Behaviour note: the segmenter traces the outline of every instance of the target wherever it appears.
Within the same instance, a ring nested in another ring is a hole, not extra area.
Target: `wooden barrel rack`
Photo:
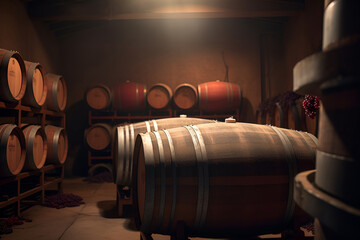
[[[0,178],[0,211],[3,212],[6,208],[18,217],[23,209],[31,202],[31,204],[40,204],[44,203],[44,199],[46,194],[46,190],[50,188],[52,189],[55,187],[60,193],[62,190],[62,183],[64,176],[64,168],[63,164],[50,164],[47,160],[45,165],[38,169],[33,170],[28,169],[14,176],[8,177]],[[19,102],[10,104],[0,101],[0,112],[2,113],[0,119],[0,124],[4,124],[9,123],[14,124],[20,127],[29,124],[38,125],[43,128],[47,125],[54,125],[65,128],[66,124],[65,119],[65,113],[48,110],[44,105],[39,108],[32,107],[23,105],[21,99]]]

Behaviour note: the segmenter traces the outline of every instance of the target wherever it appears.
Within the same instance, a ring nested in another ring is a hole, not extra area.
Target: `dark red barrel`
[[[222,82],[218,80],[216,81],[203,83],[198,85],[199,105],[200,110],[210,113],[228,112],[232,112],[239,108],[241,103],[241,93],[240,86],[236,84],[228,82]]]
[[[118,85],[113,88],[113,101],[114,108],[120,111],[125,112],[136,112],[145,110],[146,106],[146,98],[147,90],[145,85],[140,83],[132,82],[128,81]]]

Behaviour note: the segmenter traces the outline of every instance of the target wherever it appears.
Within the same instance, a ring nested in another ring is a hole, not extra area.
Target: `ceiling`
[[[305,7],[304,0],[23,0],[29,15],[32,20],[45,22],[57,35],[62,35],[74,31],[105,22],[112,21],[144,19],[170,19],[193,18],[259,18],[278,21],[278,19],[282,19],[299,14]]]

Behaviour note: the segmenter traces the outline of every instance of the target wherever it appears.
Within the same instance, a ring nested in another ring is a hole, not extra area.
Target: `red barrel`
[[[200,110],[210,113],[228,112],[232,112],[239,108],[241,103],[241,93],[240,86],[236,84],[228,82],[222,82],[218,80],[217,81],[209,82],[198,85],[199,103]]]
[[[0,49],[0,99],[9,102],[16,102],[20,100],[24,96],[26,88],[26,72],[24,62],[19,53],[2,49]]]
[[[147,92],[146,87],[144,84],[133,82],[128,81],[126,82],[114,87],[113,91],[114,97],[113,95],[114,100],[113,104],[115,108],[116,109],[123,112],[134,112],[141,111],[145,110],[146,106],[146,94]]]

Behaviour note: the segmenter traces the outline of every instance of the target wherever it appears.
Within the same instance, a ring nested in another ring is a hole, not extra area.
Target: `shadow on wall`
[[[69,143],[69,152],[67,160],[65,164],[65,176],[87,176],[88,169],[87,156],[87,149],[84,143],[84,132],[88,125],[88,107],[86,103],[82,100],[73,104],[67,108],[66,113],[66,130],[68,135]]]

